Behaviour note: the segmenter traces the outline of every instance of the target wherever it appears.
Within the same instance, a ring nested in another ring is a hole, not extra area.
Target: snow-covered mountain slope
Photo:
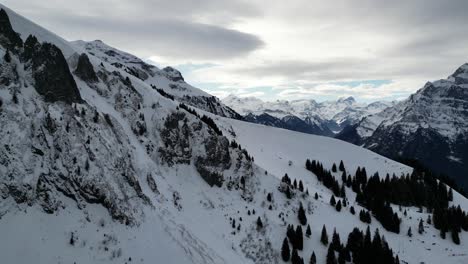
[[[53,44],[60,39],[51,34],[46,36],[51,45],[31,36],[20,42],[8,17],[19,18],[7,9],[0,12],[0,147],[0,233],[4,239],[0,242],[0,256],[3,263],[281,263],[281,246],[288,224],[299,225],[298,211],[302,202],[311,230],[311,237],[304,237],[303,249],[298,254],[307,261],[314,251],[318,261],[324,263],[328,247],[320,243],[321,228],[325,224],[330,236],[334,227],[344,242],[354,227],[379,229],[401,261],[435,263],[466,263],[468,232],[460,232],[461,246],[439,237],[439,231],[429,224],[425,224],[425,231],[408,239],[404,231],[410,227],[416,229],[420,218],[426,219],[430,214],[415,207],[404,207],[408,214],[397,211],[402,220],[400,234],[389,232],[373,217],[369,226],[348,210],[352,204],[358,213],[363,208],[355,202],[355,195],[350,187],[344,187],[350,204],[339,213],[328,202],[333,194],[304,165],[306,158],[322,161],[327,168],[342,159],[350,175],[359,166],[365,166],[370,173],[393,174],[409,173],[412,169],[364,149],[341,141],[248,123],[215,115],[198,108],[190,108],[156,90],[148,83],[128,72],[130,66],[118,67],[113,62],[85,52],[75,45],[67,47],[77,52],[68,57],[68,64],[62,51]],[[311,195],[280,181],[285,172],[302,183]],[[468,209],[467,200],[454,191],[452,204]],[[22,18],[25,32],[47,32]],[[289,199],[285,192],[285,188],[291,188]]]
[[[395,158],[399,157],[416,159],[435,171],[449,175],[466,188],[468,184],[468,165],[468,64],[464,64],[446,79],[428,83],[421,89],[404,101],[380,113],[363,118],[359,123],[344,130],[338,138],[361,145],[384,155]]]
[[[239,114],[225,105],[217,98],[205,92],[186,83],[181,73],[177,70],[171,67],[167,67],[163,69],[159,69],[153,65],[148,64],[137,57],[112,47],[99,40],[89,42],[81,41],[70,42],[74,48],[81,53],[85,53],[90,57],[95,57],[99,60],[106,62],[117,68],[122,70],[140,79],[147,84],[152,86],[156,89],[161,89],[169,95],[175,98],[179,101],[218,115],[233,118],[240,118]]]
[[[268,122],[263,122],[262,114],[276,118],[276,123],[280,123],[287,117],[295,117],[300,119],[310,126],[308,129],[304,129],[301,123],[297,128],[294,124],[277,126],[276,127],[284,128],[296,131],[321,135],[332,136],[340,131],[345,127],[356,123],[366,116],[380,112],[386,108],[395,104],[395,102],[386,102],[380,101],[367,104],[363,104],[357,103],[353,97],[343,98],[333,101],[327,101],[319,103],[313,100],[296,100],[288,101],[280,100],[269,102],[264,102],[257,98],[251,97],[241,98],[234,95],[230,95],[221,100],[226,104],[244,116],[250,116],[252,122],[268,125]]]
[[[302,181],[310,193],[318,192],[320,198],[318,203],[312,203],[312,211],[311,220],[316,229],[312,231],[312,236],[320,234],[320,229],[323,225],[330,226],[335,226],[341,234],[350,225],[361,225],[350,213],[334,215],[333,209],[328,203],[330,196],[329,190],[319,183],[316,177],[311,177],[310,173],[303,167],[304,157],[322,161],[325,167],[331,168],[337,160],[343,160],[347,167],[347,171],[354,171],[359,166],[365,166],[369,173],[379,172],[381,176],[387,173],[399,175],[411,172],[411,168],[354,145],[346,144],[333,138],[311,135],[234,120],[220,118],[216,120],[236,137],[233,137],[255,157],[255,163],[268,170],[267,172],[280,177],[286,173],[292,178]],[[443,241],[441,245],[437,233],[432,230],[422,236],[410,239],[388,232],[381,227],[379,223],[372,223],[371,228],[379,228],[391,246],[400,256],[400,260],[410,263],[439,263],[443,261],[462,263],[468,260],[466,254],[461,252],[466,249],[466,245],[460,250],[450,251],[454,249]],[[417,209],[412,207],[405,209],[410,213],[404,216],[402,230],[406,230],[413,225],[416,229],[418,219],[427,218],[427,214],[419,213]],[[459,204],[464,208],[468,208],[467,199],[457,194],[453,204]],[[306,241],[311,250],[322,247],[318,240]],[[351,192],[350,201],[355,199]],[[358,204],[352,203],[355,207],[359,208]]]

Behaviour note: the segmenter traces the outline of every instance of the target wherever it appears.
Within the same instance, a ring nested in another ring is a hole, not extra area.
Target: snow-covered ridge
[[[99,61],[103,61],[138,78],[147,84],[163,90],[180,101],[215,114],[228,117],[239,118],[238,114],[230,108],[225,105],[217,98],[201,90],[186,83],[181,73],[177,70],[171,67],[160,69],[153,65],[147,63],[135,56],[112,47],[99,40],[89,42],[81,41],[75,41],[71,42],[74,48],[81,53],[86,53],[90,57],[94,57]]]

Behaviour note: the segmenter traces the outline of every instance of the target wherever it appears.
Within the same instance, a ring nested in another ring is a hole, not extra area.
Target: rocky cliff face
[[[53,44],[41,42],[31,34],[24,43],[17,40],[18,34],[12,29],[6,14],[3,9],[0,13],[0,50],[3,58],[0,67],[0,94],[1,98],[0,115],[0,195],[5,203],[12,200],[18,205],[39,206],[47,213],[55,213],[65,207],[64,199],[72,199],[80,209],[84,209],[90,204],[102,205],[116,221],[130,225],[139,224],[143,218],[143,207],[152,207],[152,203],[141,187],[149,185],[150,190],[157,190],[152,173],[141,170],[142,150],[156,164],[167,166],[186,164],[194,164],[199,174],[209,185],[221,187],[224,181],[223,172],[230,168],[240,150],[229,148],[229,141],[224,137],[218,135],[197,116],[178,108],[176,103],[162,97],[147,84],[141,83],[133,73],[120,70],[111,64],[99,61],[94,64],[84,52],[78,56],[74,73],[82,82],[78,85],[61,50]],[[134,149],[141,144],[145,149]],[[183,79],[172,80],[180,83]]]

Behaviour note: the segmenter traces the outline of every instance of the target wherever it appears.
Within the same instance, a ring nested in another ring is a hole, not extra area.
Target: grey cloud
[[[190,1],[186,0],[174,1],[151,1],[147,0],[136,3],[135,1],[110,1],[106,0],[98,2],[87,0],[82,0],[79,9],[75,1],[63,7],[51,7],[43,3],[35,3],[25,10],[41,24],[70,40],[79,39],[89,40],[100,39],[116,47],[135,53],[140,56],[160,55],[165,57],[213,60],[231,58],[245,55],[264,46],[263,41],[256,36],[221,26],[197,22],[198,18],[202,20],[220,20],[220,18],[213,18],[214,15],[225,16],[223,22],[227,23],[236,17],[249,16],[258,14],[255,9],[240,1],[233,1],[223,10],[220,1],[208,0]],[[25,5],[24,1],[19,1],[11,7]],[[83,7],[88,2],[93,8],[89,10]],[[214,8],[219,8],[220,12],[215,12]],[[210,17],[206,17],[210,14],[214,14]]]
[[[368,66],[376,61],[366,60],[355,58],[337,58],[321,62],[313,62],[297,60],[283,61],[275,61],[252,67],[235,70],[237,73],[250,75],[251,76],[279,76],[284,77],[292,81],[299,80],[323,81],[347,79],[350,78],[367,78],[372,75],[368,70]]]

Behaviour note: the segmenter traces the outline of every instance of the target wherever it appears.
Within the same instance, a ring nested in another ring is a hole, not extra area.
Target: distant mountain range
[[[417,159],[426,166],[440,173],[444,173],[451,176],[468,190],[468,64],[464,64],[446,79],[426,83],[422,88],[405,100],[376,114],[365,117],[359,122],[344,129],[337,138],[359,145],[363,146],[376,152],[392,158]]]
[[[353,125],[360,121],[363,117],[380,112],[386,108],[394,105],[397,102],[390,102],[380,101],[367,104],[357,102],[353,97],[341,98],[336,101],[317,102],[311,99],[297,100],[288,101],[284,100],[265,102],[257,98],[251,97],[238,97],[234,95],[230,95],[222,100],[222,102],[244,116],[246,121],[312,134],[329,136],[333,136],[349,125]]]

